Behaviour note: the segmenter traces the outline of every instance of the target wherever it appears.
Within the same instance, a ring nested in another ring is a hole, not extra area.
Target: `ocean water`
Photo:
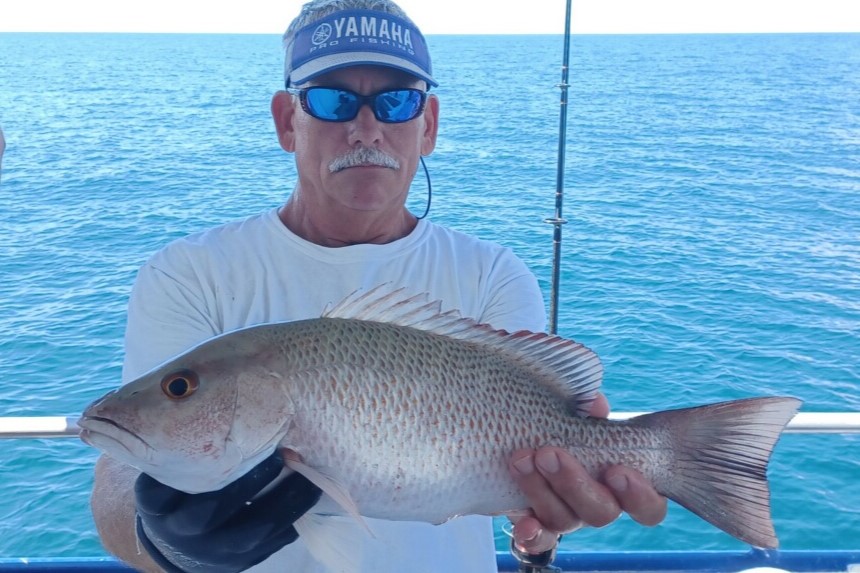
[[[560,318],[560,332],[594,347],[606,364],[605,390],[615,410],[653,410],[756,395],[794,395],[805,400],[804,411],[860,411],[860,44],[860,35],[709,35],[705,36],[583,36],[572,42]],[[9,142],[0,183],[0,416],[72,415],[119,382],[125,302],[137,268],[152,252],[173,238],[278,205],[288,196],[296,177],[292,160],[277,145],[268,110],[271,95],[281,84],[281,55],[277,36],[113,35],[0,35],[0,121]],[[437,150],[426,160],[433,180],[432,220],[509,245],[528,263],[549,295],[552,227],[542,222],[554,212],[561,36],[431,36],[443,116]],[[95,451],[74,439],[0,441],[0,557],[103,555],[87,508]],[[860,537],[860,440],[855,436],[787,435],[780,441],[770,469],[775,523],[784,549],[857,548]],[[674,504],[664,524],[644,529],[625,517],[605,529],[580,531],[562,541],[566,549],[740,549],[744,546]],[[422,211],[427,189],[419,173],[410,204]]]

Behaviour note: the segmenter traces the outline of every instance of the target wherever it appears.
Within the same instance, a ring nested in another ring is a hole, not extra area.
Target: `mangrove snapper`
[[[439,523],[463,514],[519,514],[529,506],[510,476],[506,465],[513,450],[550,445],[566,448],[596,477],[609,465],[623,463],[642,472],[660,492],[736,538],[762,548],[778,546],[770,515],[766,468],[775,442],[801,403],[796,398],[756,398],[650,414],[622,422],[585,417],[602,381],[602,367],[596,353],[573,341],[542,333],[498,331],[451,312],[440,313],[440,304],[382,287],[350,296],[317,319],[253,326],[212,338],[89,405],[79,422],[83,441],[171,486],[190,493],[218,490],[282,447],[300,455],[288,467],[307,476],[327,493],[315,509],[296,524],[305,540],[320,515],[335,514]]]

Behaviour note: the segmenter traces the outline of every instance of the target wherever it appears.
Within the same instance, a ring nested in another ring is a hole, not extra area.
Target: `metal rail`
[[[75,417],[49,416],[45,417],[0,417],[0,439],[29,438],[66,438],[77,437],[79,432]],[[860,412],[816,412],[814,413],[798,413],[787,427],[785,433],[844,434],[860,434]],[[610,415],[611,420],[625,420],[648,412],[617,412]]]
[[[740,571],[768,567],[770,571],[813,572],[856,572],[860,563],[860,550],[795,550],[765,551],[753,549],[746,551],[616,551],[610,552],[560,551],[554,565],[560,567],[563,572],[596,572],[709,573],[722,573],[728,571]],[[0,573],[133,573],[131,569],[111,557],[36,558],[0,558]],[[509,554],[497,552],[498,573],[516,572],[518,565]],[[409,569],[408,560],[403,566]]]
[[[860,412],[802,412],[797,414],[789,423],[784,431],[785,433],[844,434],[855,434],[860,433]],[[620,412],[610,414],[609,418],[615,420],[622,420],[632,418],[649,412]]]
[[[860,550],[789,550],[765,552],[753,549],[745,552],[737,551],[626,551],[598,552],[580,551],[572,552],[560,551],[554,565],[559,566],[563,572],[649,572],[718,573],[768,567],[773,571],[812,572],[856,572],[860,559]],[[0,558],[0,573],[132,573],[132,569],[111,557],[37,558]],[[498,573],[517,572],[517,565],[510,555],[497,552]]]

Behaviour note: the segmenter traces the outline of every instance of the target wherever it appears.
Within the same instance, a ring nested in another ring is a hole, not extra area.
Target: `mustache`
[[[400,170],[400,164],[395,158],[384,152],[375,148],[360,147],[336,158],[330,163],[329,168],[330,173],[334,173],[352,167],[364,165],[375,165],[396,170]]]

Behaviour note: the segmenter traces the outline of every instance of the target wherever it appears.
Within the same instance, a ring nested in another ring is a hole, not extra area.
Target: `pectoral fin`
[[[357,505],[345,487],[329,476],[307,465],[300,460],[288,455],[286,464],[288,468],[301,474],[318,487],[349,515],[358,521],[371,537],[375,537],[372,531],[360,514]]]

